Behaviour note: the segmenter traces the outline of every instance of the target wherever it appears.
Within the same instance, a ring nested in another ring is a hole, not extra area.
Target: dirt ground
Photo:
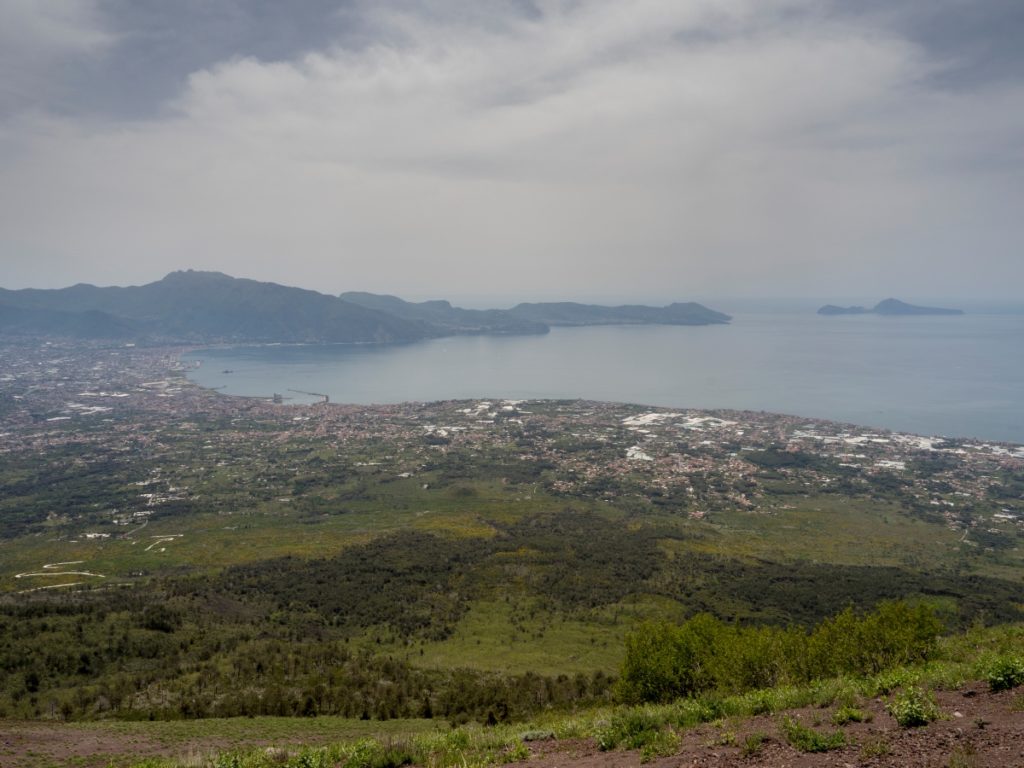
[[[228,745],[213,739],[205,739],[186,746],[138,735],[85,728],[72,724],[0,722],[0,768],[43,768],[72,765],[82,768],[105,767],[111,764],[117,765],[135,759],[160,756],[173,757],[186,757],[214,752]]]
[[[935,694],[944,717],[924,727],[901,729],[886,711],[882,700],[874,700],[860,707],[873,715],[872,722],[847,724],[843,729],[853,743],[843,749],[815,754],[798,752],[784,741],[779,724],[784,713],[795,718],[805,725],[828,731],[835,730],[829,721],[832,709],[806,709],[702,726],[684,733],[678,752],[643,763],[651,768],[681,768],[692,766],[759,768],[879,767],[950,768],[1024,768],[1024,694],[1019,690],[991,694],[983,683],[974,683],[961,690]],[[199,757],[232,746],[220,738],[202,736],[187,743],[71,724],[0,722],[0,768],[38,768],[69,765],[91,768],[152,756]],[[641,765],[641,753],[634,751],[600,752],[594,739],[530,742],[531,758],[524,765],[534,768],[631,768]],[[753,733],[763,736],[760,748],[745,755],[742,746]]]
[[[1024,768],[1024,694],[1014,691],[991,694],[983,683],[977,683],[955,692],[938,692],[936,696],[943,718],[924,727],[905,729],[898,726],[879,699],[860,707],[874,716],[870,723],[852,723],[842,728],[853,744],[837,751],[803,754],[787,744],[778,725],[784,713],[799,720],[801,724],[825,731],[836,730],[829,720],[832,709],[806,709],[703,726],[685,733],[678,753],[643,763],[651,768],[681,768],[691,766],[723,768],[821,768],[828,767],[971,768]],[[640,752],[600,752],[592,740],[570,742],[547,742],[535,748],[529,764],[538,768],[630,768],[642,765]],[[765,736],[760,749],[744,756],[742,745],[751,733]]]

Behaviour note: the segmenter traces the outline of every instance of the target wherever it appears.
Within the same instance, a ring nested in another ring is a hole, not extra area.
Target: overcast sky
[[[1023,297],[1024,291],[1024,3],[1019,0],[433,0],[429,3],[398,0],[0,0],[0,287],[148,283],[177,268],[205,269],[334,292],[359,289],[417,297],[697,298],[714,296]]]

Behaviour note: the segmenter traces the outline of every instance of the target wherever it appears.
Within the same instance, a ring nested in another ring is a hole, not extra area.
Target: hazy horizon
[[[1014,0],[844,3],[839,0],[644,0],[626,5],[608,0],[445,0],[425,6],[400,0],[317,0],[292,7],[255,0],[171,4],[152,0],[69,0],[59,3],[0,0],[0,284],[7,288],[147,284],[182,266],[331,292],[362,290],[416,298],[520,296],[524,300],[712,301],[718,296],[835,300],[839,297],[1016,301],[1024,280],[1024,219],[1018,214],[1024,179],[1024,6]]]
[[[521,294],[501,293],[400,293],[384,290],[379,294],[392,295],[410,302],[445,300],[455,306],[470,309],[507,309],[519,303],[561,301],[606,305],[637,304],[660,306],[676,302],[698,302],[719,310],[754,314],[767,312],[812,311],[827,303],[849,306],[858,305],[870,307],[887,297],[923,305],[954,307],[970,311],[1024,313],[1024,299],[1013,300],[972,296],[923,296],[880,294],[871,295],[789,296],[710,294],[695,295],[660,293],[637,295],[622,293],[527,293]],[[125,283],[98,284],[87,281],[53,287],[0,285],[0,289],[15,290],[30,289],[59,290],[81,284],[99,287],[132,287],[160,281],[165,275],[132,285]],[[285,283],[277,284],[336,296],[349,291],[359,292],[365,290],[360,287],[346,287],[336,291],[325,290],[322,286]],[[255,279],[237,273],[230,278]]]

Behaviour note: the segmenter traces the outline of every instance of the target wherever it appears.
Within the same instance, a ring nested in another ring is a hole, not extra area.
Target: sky
[[[143,284],[181,268],[212,270],[324,291],[367,290],[416,298],[489,296],[522,299],[761,297],[956,297],[1015,300],[1024,296],[1024,8],[1020,0],[555,0],[302,0],[0,0],[0,287]]]

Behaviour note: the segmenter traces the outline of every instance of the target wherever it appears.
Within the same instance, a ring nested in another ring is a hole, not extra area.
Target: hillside
[[[75,311],[67,311],[9,306],[0,304],[0,331],[7,335],[14,336],[40,335],[87,339],[97,338],[114,339],[133,339],[137,334],[136,328],[128,321],[97,310]]]
[[[72,764],[88,768],[123,765],[141,768],[219,768],[242,765],[248,768],[309,768],[391,768],[406,764],[437,768],[521,764],[542,768],[606,768],[644,764],[669,768],[681,765],[753,768],[851,766],[915,766],[1019,768],[1024,764],[1024,699],[1018,677],[1007,686],[992,685],[999,658],[1013,665],[1012,647],[1020,645],[1023,628],[1017,625],[947,639],[928,664],[896,668],[877,675],[823,680],[809,686],[780,686],[737,694],[684,699],[666,705],[637,707],[595,707],[567,712],[548,711],[516,724],[458,726],[435,719],[373,721],[323,717],[73,723],[4,721],[4,765],[19,768]],[[892,706],[920,702],[925,722],[903,726],[894,714],[912,710]]]
[[[520,305],[512,310],[470,310],[454,307],[448,301],[407,302],[393,296],[356,292],[332,296],[309,290],[228,276],[220,273],[188,270],[170,273],[161,280],[141,286],[103,287],[81,284],[62,289],[0,290],[0,334],[10,337],[45,336],[175,343],[271,343],[396,342],[465,334],[544,334],[550,326],[620,323],[655,323],[691,325],[728,321],[728,317],[696,304],[674,304],[667,307],[603,307],[573,304]]]
[[[141,286],[104,288],[81,284],[64,289],[49,290],[29,289],[17,291],[0,290],[0,303],[23,309],[52,313],[100,313],[115,319],[118,338],[132,334],[139,338],[191,342],[335,342],[408,341],[441,334],[433,328],[312,291],[238,278],[211,272],[189,271],[171,273],[159,281]],[[109,327],[87,325],[79,330],[81,336],[108,337]],[[53,328],[52,323],[35,325],[36,331],[47,332]],[[28,330],[28,323],[21,323],[21,331]]]
[[[339,297],[348,302],[394,315],[409,320],[429,323],[453,334],[545,334],[549,329],[545,323],[517,317],[505,310],[470,310],[452,306],[448,301],[438,300],[415,303],[405,301],[395,296],[358,292],[345,292]]]

